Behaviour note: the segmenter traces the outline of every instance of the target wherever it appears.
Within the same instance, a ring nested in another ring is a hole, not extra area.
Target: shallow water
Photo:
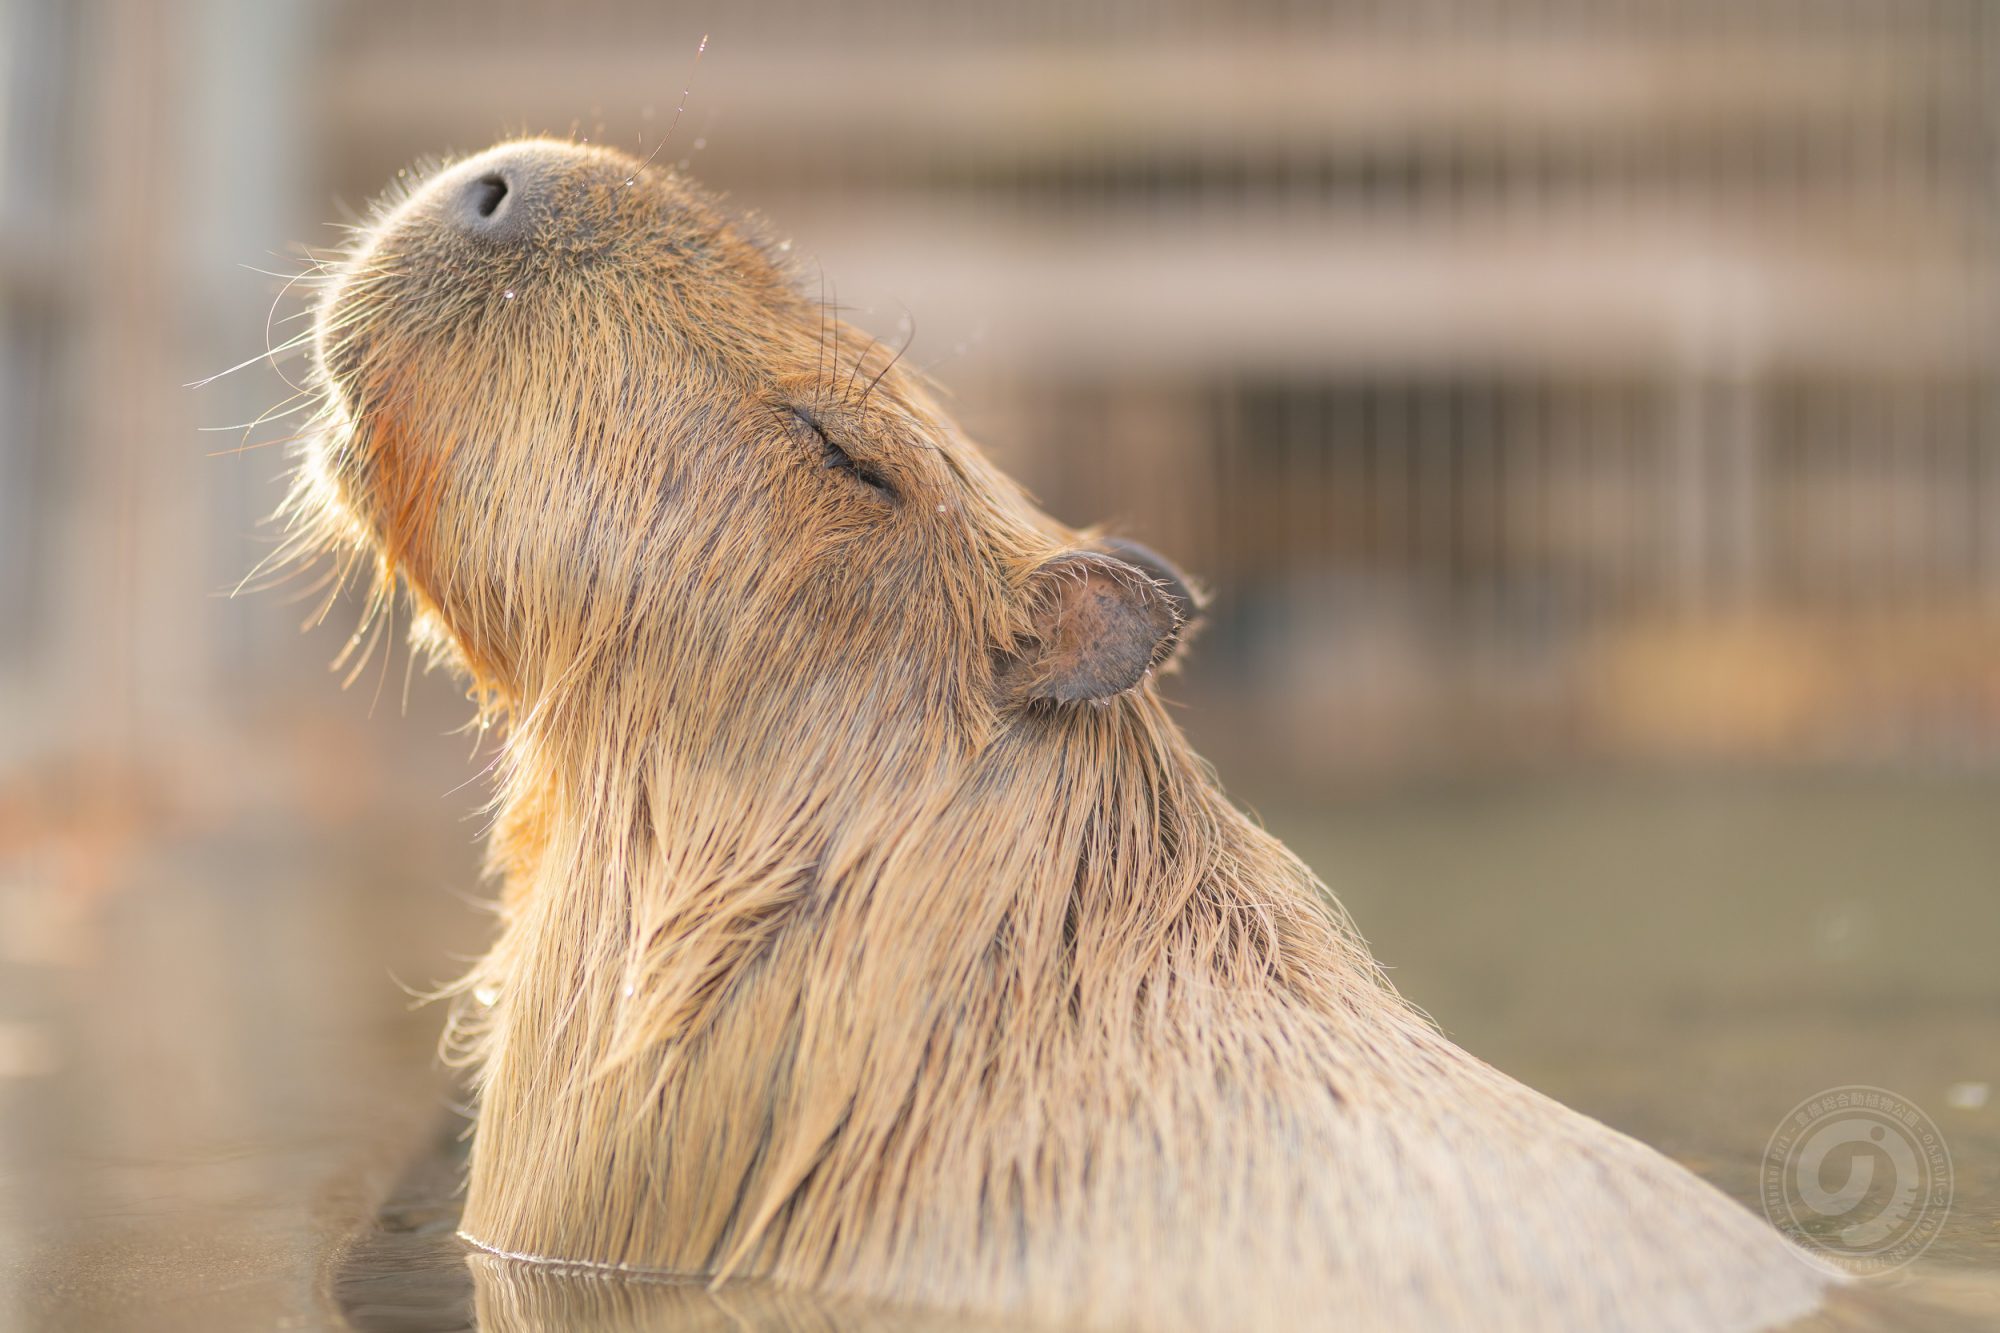
[[[306,829],[157,834],[79,890],[54,861],[4,866],[0,897],[0,1329],[357,1328],[371,1330],[895,1327],[897,1318],[754,1288],[726,1291],[527,1270],[468,1253],[452,1236],[458,1120],[429,1057],[438,1014],[412,1005],[396,981],[430,983],[477,940],[483,921],[459,901],[476,860],[461,827],[422,805],[401,819],[356,815],[376,841]],[[1950,1144],[1956,1185],[1953,1211],[1918,1275],[1967,1304],[2000,1296],[2000,779],[1546,781],[1263,809],[1266,820],[1332,883],[1403,988],[1466,1047],[1549,1093],[1657,1145],[1754,1207],[1764,1144],[1790,1107],[1827,1087],[1864,1083],[1893,1089],[1929,1112]]]

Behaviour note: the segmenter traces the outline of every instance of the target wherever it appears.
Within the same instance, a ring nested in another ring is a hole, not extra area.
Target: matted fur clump
[[[415,605],[421,639],[463,670],[506,738],[491,862],[503,883],[499,940],[461,985],[449,1041],[477,1070],[479,1104],[463,1233],[502,1255],[775,1284],[1069,1327],[1133,1329],[1752,1329],[1812,1311],[1837,1281],[1732,1202],[1654,1152],[1523,1088],[1450,1045],[1394,993],[1313,874],[1229,804],[1162,708],[1151,674],[1170,657],[1194,598],[1163,560],[1059,525],[993,469],[890,353],[841,326],[756,237],[685,179],[600,148],[527,140],[442,169],[379,215],[332,277],[319,314],[318,366],[327,400],[294,496],[301,543],[363,553]]]

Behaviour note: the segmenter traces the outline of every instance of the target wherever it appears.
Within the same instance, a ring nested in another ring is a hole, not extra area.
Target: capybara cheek
[[[434,599],[438,590],[440,535],[447,508],[447,461],[442,451],[412,427],[405,413],[383,409],[372,414],[357,430],[352,451],[352,484],[358,494],[350,498],[370,526],[382,555],[409,579]]]

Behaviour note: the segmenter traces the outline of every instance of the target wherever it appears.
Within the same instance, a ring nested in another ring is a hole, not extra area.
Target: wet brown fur
[[[294,497],[304,545],[356,550],[410,590],[422,641],[463,670],[506,739],[491,860],[502,883],[500,938],[460,986],[449,1044],[478,1071],[479,1109],[464,1234],[501,1254],[775,1283],[853,1297],[1098,1328],[1752,1329],[1810,1311],[1834,1281],[1743,1210],[1661,1156],[1510,1081],[1448,1044],[1395,994],[1313,874],[1229,804],[1161,706],[1151,679],[1092,697],[1133,664],[1072,661],[1142,621],[1168,650],[1155,584],[1039,511],[968,442],[904,365],[831,315],[759,239],[686,180],[601,149],[534,140],[449,168],[380,215],[336,271],[320,312],[319,359],[328,405]],[[531,165],[551,206],[523,249],[483,249],[438,224],[439,199],[502,154]],[[795,408],[895,493],[835,465]]]

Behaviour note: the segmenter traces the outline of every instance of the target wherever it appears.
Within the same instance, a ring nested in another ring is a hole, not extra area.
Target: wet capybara
[[[1157,557],[1058,524],[991,466],[894,354],[839,322],[760,235],[683,177],[598,147],[537,139],[507,144],[439,171],[382,211],[330,277],[319,312],[317,368],[327,398],[293,497],[302,541],[360,554],[415,606],[419,638],[462,671],[506,736],[490,861],[502,884],[498,942],[461,983],[448,1040],[477,1070],[478,1110],[463,1235],[502,1256],[766,1283],[1057,1326],[1105,1329],[1753,1329],[1816,1310],[1844,1281],[1665,1157],[1517,1084],[1451,1045],[1393,991],[1327,891],[1295,857],[1231,806],[1164,710],[1153,683],[1194,608],[1187,584]]]

